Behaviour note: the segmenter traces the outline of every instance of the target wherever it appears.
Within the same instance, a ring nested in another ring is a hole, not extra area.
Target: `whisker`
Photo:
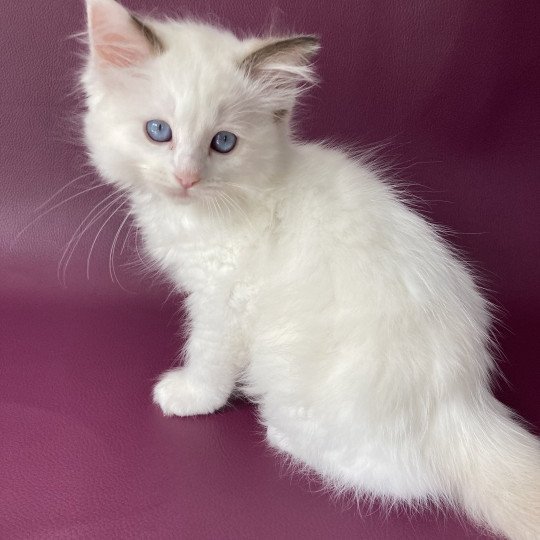
[[[218,218],[221,222],[223,219],[223,215],[222,210],[219,199],[218,198],[214,198],[214,201],[216,205],[218,213]],[[219,227],[218,230],[220,230]]]
[[[212,224],[215,224],[215,222],[213,218],[213,204],[212,197],[206,196],[204,198],[208,203],[208,208],[210,217]]]
[[[86,225],[91,226],[92,222],[100,216],[103,209],[98,211],[98,208],[105,204],[109,200],[117,194],[115,193],[111,193],[106,197],[95,205],[88,213],[79,225],[75,230],[67,244],[64,250],[58,266],[59,271],[62,266],[64,257],[67,255],[71,248],[71,247],[75,248],[83,233],[84,235],[84,230],[82,230]],[[72,246],[73,242],[76,244]],[[95,214],[96,210],[98,212]]]
[[[42,213],[36,217],[21,230],[15,237],[10,247],[13,248],[21,236],[33,225],[44,217],[49,214],[54,210],[66,203],[84,194],[102,187],[107,186],[104,184],[98,184],[75,194],[60,202],[56,204]]]
[[[227,187],[231,187],[236,189],[239,191],[249,192],[250,191],[256,193],[268,193],[270,190],[270,188],[263,188],[251,185],[243,185],[232,182],[227,181],[226,184]]]
[[[229,205],[227,200],[222,192],[218,191],[216,191],[216,195],[223,201],[228,212],[228,216],[230,220],[232,216],[231,212],[231,208]]]
[[[130,234],[134,227],[134,225],[135,224],[131,223],[128,228],[128,230],[125,237],[121,248],[120,253],[121,254],[123,253],[126,247],[127,241],[129,238]]]
[[[60,281],[65,287],[66,281],[67,268],[71,258],[79,242],[85,233],[101,216],[105,214],[107,210],[119,200],[123,196],[116,193],[111,193],[111,194],[94,206],[74,232],[63,253],[59,262],[57,273]],[[108,203],[95,214],[96,210],[105,203]],[[116,197],[111,201],[109,200],[113,197]]]
[[[90,266],[91,256],[96,243],[102,231],[106,225],[112,218],[126,203],[125,200],[120,206],[113,211],[107,219],[103,222],[98,231],[91,245],[87,259],[86,271],[87,279],[90,280]],[[115,201],[117,200],[119,199],[115,199]]]
[[[119,280],[114,266],[114,259],[116,244],[118,240],[121,231],[130,216],[129,211],[120,225],[112,243],[111,249],[109,253],[109,270],[112,281],[117,283],[122,289],[129,293],[122,285]]]
[[[212,204],[212,208],[214,209],[215,213],[213,211],[211,215],[213,219],[212,218],[215,227],[217,228],[217,222],[218,218],[217,213],[217,208],[215,200],[212,196],[209,200]]]
[[[225,192],[221,192],[221,196],[223,197],[230,202],[233,207],[236,208],[245,221],[246,225],[254,232],[254,228],[252,223],[248,216],[244,210],[237,201],[236,201],[226,193]]]
[[[66,189],[70,186],[77,181],[87,177],[88,176],[94,174],[94,171],[90,171],[75,178],[66,184],[56,191],[46,200],[35,209],[36,212],[42,209],[50,202]]]
[[[146,264],[141,255],[139,249],[139,230],[140,229],[136,228],[135,241],[135,247],[137,255],[139,259],[139,260],[143,266],[146,266]]]

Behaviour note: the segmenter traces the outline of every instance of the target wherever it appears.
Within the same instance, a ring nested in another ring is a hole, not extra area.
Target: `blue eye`
[[[147,133],[151,139],[157,142],[169,142],[172,138],[172,132],[171,128],[168,123],[162,120],[149,120],[146,125],[146,129]]]
[[[227,153],[231,151],[235,147],[237,140],[236,135],[230,132],[224,131],[219,131],[213,138],[211,142],[211,148],[217,152],[222,153]]]

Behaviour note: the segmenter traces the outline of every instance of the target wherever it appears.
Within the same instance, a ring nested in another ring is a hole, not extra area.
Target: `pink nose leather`
[[[186,171],[181,173],[177,173],[175,176],[177,180],[184,188],[188,189],[200,181],[200,176],[198,172]]]

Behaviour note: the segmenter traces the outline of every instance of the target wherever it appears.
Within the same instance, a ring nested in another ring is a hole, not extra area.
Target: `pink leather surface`
[[[109,269],[110,249],[123,218],[120,212],[104,226],[92,250],[87,280],[87,256],[106,215],[83,236],[68,265],[65,287],[58,281],[57,267],[69,239],[92,207],[109,191],[101,187],[71,199],[16,235],[40,213],[35,210],[60,188],[83,173],[84,151],[76,143],[77,97],[72,95],[81,47],[67,36],[84,28],[83,2],[21,2],[5,0],[1,6],[0,149],[0,508],[0,538],[426,538],[477,538],[482,535],[451,516],[427,512],[416,516],[394,513],[387,517],[363,507],[363,516],[347,501],[332,502],[315,481],[291,475],[265,445],[251,406],[242,402],[213,416],[184,419],[164,419],[148,398],[154,378],[170,365],[183,338],[178,336],[177,299],[167,297],[168,289],[139,270],[133,230],[124,246],[128,223],[119,235],[114,260],[122,288],[111,280]],[[277,28],[319,33],[324,47],[317,63],[323,84],[312,92],[303,106],[301,130],[306,137],[384,146],[380,153],[412,192],[427,202],[420,209],[430,218],[457,231],[451,238],[485,276],[490,298],[502,307],[499,340],[505,359],[500,366],[510,384],[500,383],[496,394],[534,426],[540,423],[537,329],[540,300],[539,245],[538,129],[540,84],[539,39],[540,7],[536,1],[495,0],[488,3],[463,0],[413,1],[367,0],[274,2],[141,0],[125,3],[132,8],[171,14],[188,11],[204,16],[210,13],[237,29],[262,30],[275,18]],[[91,173],[73,183],[44,209],[93,186]]]

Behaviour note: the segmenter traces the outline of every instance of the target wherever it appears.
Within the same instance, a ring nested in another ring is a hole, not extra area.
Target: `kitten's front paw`
[[[153,392],[153,400],[162,410],[165,415],[188,416],[202,414],[209,414],[224,406],[228,398],[228,394],[225,395],[218,389],[202,385],[196,381],[191,380],[186,374],[183,369],[177,369],[164,373],[154,387]]]

